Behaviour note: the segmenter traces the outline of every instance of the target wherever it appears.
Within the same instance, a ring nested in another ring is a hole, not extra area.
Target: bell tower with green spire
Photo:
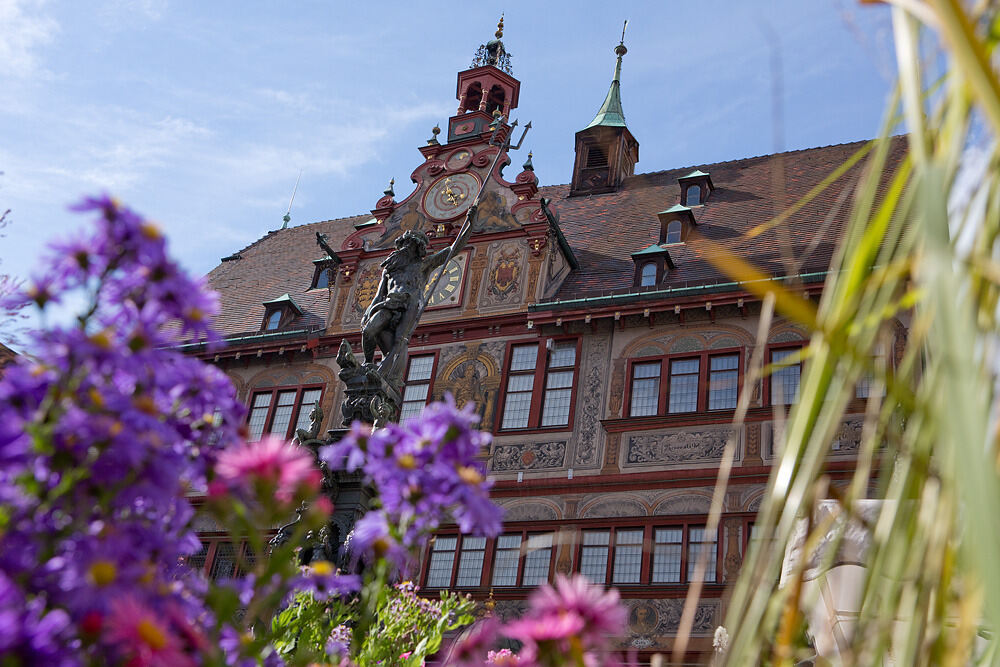
[[[626,177],[633,175],[638,158],[638,143],[627,127],[621,101],[620,82],[623,56],[628,52],[624,42],[624,27],[622,39],[614,51],[617,57],[613,80],[604,102],[589,125],[575,134],[576,156],[571,186],[570,196],[597,194],[617,191]]]

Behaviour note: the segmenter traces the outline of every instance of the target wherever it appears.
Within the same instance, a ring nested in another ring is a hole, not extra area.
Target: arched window
[[[680,220],[674,220],[668,224],[665,243],[672,244],[680,243],[682,241],[681,236],[681,230],[682,228]]]
[[[692,185],[687,188],[685,205],[689,207],[701,205],[701,188],[697,185]]]
[[[491,86],[487,100],[486,112],[492,114],[495,109],[500,109],[502,113],[505,99],[505,93],[502,87],[498,85]]]
[[[473,82],[467,88],[463,102],[463,112],[478,110],[483,94],[481,84],[477,82]]]
[[[656,276],[657,268],[655,262],[648,262],[642,266],[641,273],[641,278],[640,285],[644,287],[648,286],[652,286],[656,284]]]
[[[278,329],[281,320],[282,314],[282,310],[275,310],[268,318],[266,326],[266,331],[272,331]]]

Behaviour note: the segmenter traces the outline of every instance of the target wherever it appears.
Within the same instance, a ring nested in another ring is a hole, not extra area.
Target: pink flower
[[[583,575],[577,574],[570,578],[560,575],[556,577],[555,587],[547,585],[541,587],[530,598],[531,610],[530,614],[535,617],[570,613],[582,619],[589,633],[600,633],[614,635],[623,635],[626,622],[626,611],[620,603],[619,594],[615,588],[605,591],[602,586],[592,584]]]
[[[260,441],[228,449],[220,454],[216,467],[218,476],[232,485],[247,488],[261,483],[274,487],[274,495],[280,501],[289,502],[304,482],[318,489],[320,478],[314,466],[311,453],[305,449],[272,436],[268,436]]]
[[[516,667],[519,663],[519,657],[506,648],[499,651],[489,651],[487,655],[486,665],[497,665],[501,667]]]
[[[185,654],[182,642],[173,632],[167,620],[131,596],[114,600],[105,626],[107,639],[121,651],[130,667],[195,667],[196,663],[189,655]]]

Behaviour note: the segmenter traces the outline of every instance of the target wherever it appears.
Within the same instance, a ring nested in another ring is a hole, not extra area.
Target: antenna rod
[[[286,213],[283,217],[283,224],[281,229],[286,229],[291,218],[290,214],[290,210],[296,193],[298,184],[302,174],[302,170],[301,168],[295,184]]]
[[[628,22],[627,18],[624,22],[621,40],[619,41],[622,43],[624,42],[624,38]]]

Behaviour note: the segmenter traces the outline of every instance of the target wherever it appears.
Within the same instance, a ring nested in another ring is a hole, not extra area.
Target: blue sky
[[[607,93],[623,19],[629,19],[622,83],[623,104],[630,129],[640,143],[640,173],[867,138],[876,134],[894,74],[888,10],[843,0],[719,0],[597,3],[552,1],[476,3],[111,0],[70,1],[0,0],[0,210],[11,208],[13,223],[0,243],[0,271],[27,277],[47,239],[65,236],[84,222],[65,207],[84,194],[108,191],[161,224],[182,264],[199,274],[279,225],[300,168],[303,174],[291,213],[292,225],[357,214],[371,209],[392,176],[399,200],[411,191],[408,176],[422,158],[416,149],[455,111],[456,72],[467,68],[478,45],[491,38],[500,10],[505,11],[505,42],[522,85],[517,119],[534,122],[524,146],[533,150],[536,172],[544,185],[569,181],[575,132],[588,124]],[[781,133],[775,136],[772,63],[776,58],[781,70]]]

